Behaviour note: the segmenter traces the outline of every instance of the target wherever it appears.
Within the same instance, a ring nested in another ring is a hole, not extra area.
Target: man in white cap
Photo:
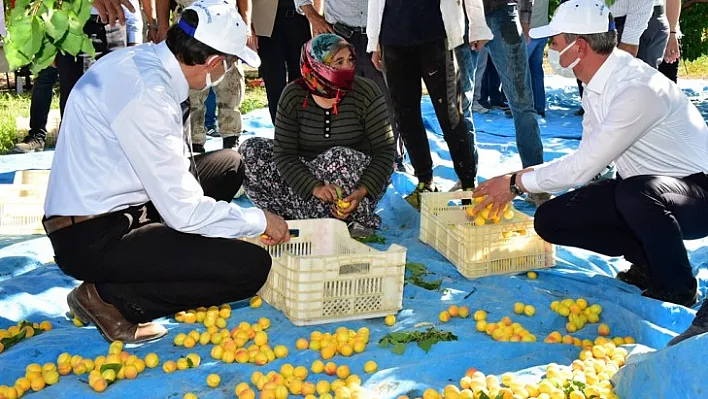
[[[645,296],[688,306],[696,302],[696,284],[683,240],[708,237],[708,128],[700,113],[677,86],[647,64],[616,48],[617,38],[612,17],[603,0],[572,0],[561,4],[549,25],[531,30],[531,37],[552,37],[548,60],[557,70],[570,72],[584,83],[586,92],[582,100],[586,112],[583,122],[583,135],[578,150],[558,160],[488,180],[475,189],[475,196],[488,196],[478,207],[493,203],[492,214],[521,193],[558,192],[580,187],[547,202],[536,211],[535,230],[546,240],[556,244],[583,248],[611,256],[623,256],[634,265],[618,277],[641,288]],[[617,164],[618,179],[589,183],[596,174],[612,161]]]
[[[180,22],[170,28],[165,42],[144,44],[107,55],[92,66],[76,85],[68,102],[54,158],[46,202],[44,226],[53,246],[57,265],[67,274],[84,282],[67,296],[70,310],[83,322],[92,322],[106,339],[139,342],[159,338],[166,333],[165,328],[150,321],[192,307],[214,305],[246,298],[256,293],[265,282],[271,265],[271,258],[263,248],[234,238],[264,234],[263,242],[269,246],[289,240],[287,224],[282,218],[255,208],[242,208],[230,202],[244,178],[244,168],[236,151],[223,150],[190,157],[189,136],[182,135],[189,89],[206,89],[217,84],[239,58],[253,66],[260,64],[257,55],[246,47],[247,27],[231,2],[210,0],[196,2],[184,10]]]

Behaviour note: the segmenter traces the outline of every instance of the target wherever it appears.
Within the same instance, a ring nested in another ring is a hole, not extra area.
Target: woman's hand
[[[337,218],[343,220],[347,219],[358,207],[361,201],[365,198],[368,193],[367,189],[363,187],[360,187],[345,198],[336,202],[338,203],[332,206],[332,214]]]
[[[338,187],[334,185],[330,184],[326,184],[324,185],[318,186],[313,189],[312,195],[326,203],[331,203],[336,202],[338,198],[337,191]]]

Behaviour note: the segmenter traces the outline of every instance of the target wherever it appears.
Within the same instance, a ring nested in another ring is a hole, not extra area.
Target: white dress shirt
[[[199,183],[189,171],[188,149],[183,134],[181,103],[187,99],[189,86],[177,60],[163,41],[157,45],[149,43],[113,52],[101,58],[82,76],[73,89],[66,105],[52,166],[45,208],[46,216],[79,216],[103,214],[152,201],[165,224],[179,231],[211,237],[232,238],[257,235],[264,232],[266,225],[264,212],[255,208],[245,208],[205,196]]]
[[[451,50],[464,43],[464,29],[465,23],[461,0],[440,0],[440,7],[446,33],[448,50]],[[484,40],[492,40],[494,36],[486,23],[484,8],[482,0],[464,0],[469,22],[469,42]],[[368,39],[367,50],[370,53],[378,50],[382,21],[385,8],[386,0],[369,0],[368,4],[367,23],[367,35]]]
[[[543,192],[557,192],[585,184],[614,160],[618,174],[625,179],[639,175],[651,175],[681,178],[697,173],[708,173],[708,127],[701,114],[680,89],[662,74],[624,51],[615,49],[586,86],[582,101],[585,114],[583,121],[583,134],[578,150],[554,162],[544,164],[522,175],[522,182],[527,191],[534,193]]]
[[[626,17],[624,28],[621,38],[621,42],[632,45],[639,45],[640,38],[648,26],[648,22],[653,12],[654,0],[617,0],[609,7],[613,17]]]

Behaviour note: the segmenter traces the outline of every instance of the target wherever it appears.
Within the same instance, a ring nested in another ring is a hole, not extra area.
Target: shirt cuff
[[[241,207],[242,218],[247,227],[244,231],[245,235],[249,237],[252,237],[260,235],[264,233],[267,225],[267,223],[264,211],[260,209],[254,207],[250,208],[245,208]]]
[[[313,0],[295,0],[295,5],[296,11],[300,14],[304,15],[304,12],[302,11],[302,7],[306,5],[310,5],[314,6],[314,4]]]
[[[537,181],[537,171],[529,171],[521,175],[521,181],[524,188],[528,193],[541,193],[546,192],[541,189]]]
[[[627,44],[638,46],[642,35],[644,31],[633,30],[635,29],[628,29],[625,25],[625,28],[622,34],[621,41],[619,42]]]

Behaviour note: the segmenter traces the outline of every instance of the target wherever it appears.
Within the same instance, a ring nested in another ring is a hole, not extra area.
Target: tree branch
[[[685,10],[694,5],[700,3],[708,3],[708,0],[686,0],[682,5],[682,10]]]

